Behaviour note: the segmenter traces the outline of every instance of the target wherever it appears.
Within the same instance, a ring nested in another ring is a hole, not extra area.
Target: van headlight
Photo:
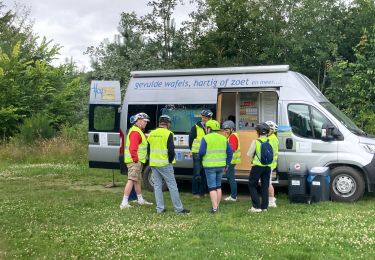
[[[375,145],[373,144],[369,144],[361,143],[361,145],[368,153],[375,154]]]

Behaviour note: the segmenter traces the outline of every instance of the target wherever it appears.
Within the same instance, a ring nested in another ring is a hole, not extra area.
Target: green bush
[[[47,116],[41,114],[37,114],[29,118],[25,119],[24,123],[23,124],[20,128],[20,132],[17,136],[16,138],[20,141],[28,144],[33,143],[37,140],[42,139],[49,139],[55,136],[57,134],[56,133],[55,129],[51,126],[50,121]]]
[[[60,136],[65,139],[70,140],[75,140],[83,144],[87,144],[88,128],[88,121],[89,120],[85,119],[80,123],[72,126],[66,125],[62,126],[60,130]]]

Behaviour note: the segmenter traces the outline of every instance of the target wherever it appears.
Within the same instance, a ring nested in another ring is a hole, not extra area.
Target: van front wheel
[[[143,177],[142,175],[143,181],[143,183],[147,190],[152,191],[153,193],[154,189],[154,183],[152,175],[151,167],[150,166],[146,166],[143,172]],[[163,179],[162,186],[162,190],[165,191],[167,190],[167,186],[164,180]]]
[[[363,196],[365,189],[365,183],[363,177],[359,171],[351,167],[345,166],[341,166],[334,168],[331,172],[331,197],[333,201],[349,202],[353,202],[359,200]]]

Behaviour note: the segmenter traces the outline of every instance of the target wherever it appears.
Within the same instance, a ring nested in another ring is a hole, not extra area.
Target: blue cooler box
[[[312,201],[317,202],[322,201],[326,201],[330,200],[330,171],[329,167],[314,167],[309,170],[309,171],[307,179],[308,185],[312,199]]]

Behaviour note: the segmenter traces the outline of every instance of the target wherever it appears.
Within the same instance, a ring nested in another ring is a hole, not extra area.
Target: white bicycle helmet
[[[134,120],[135,118],[135,122],[140,119],[142,119],[146,121],[150,121],[150,117],[145,113],[141,112],[141,113],[136,114]]]
[[[278,126],[275,122],[271,121],[266,121],[265,123],[268,125],[271,130],[273,130],[273,132],[277,132],[278,128]]]

